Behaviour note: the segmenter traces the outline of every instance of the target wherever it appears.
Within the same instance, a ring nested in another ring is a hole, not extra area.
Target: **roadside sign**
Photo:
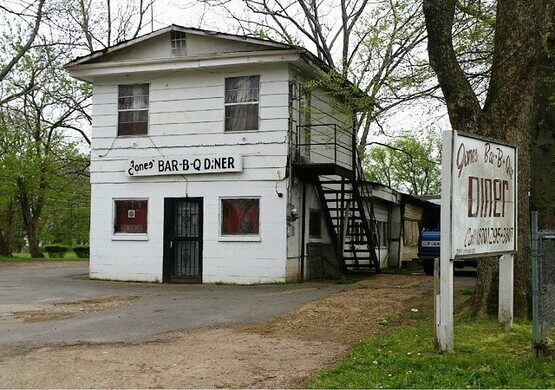
[[[457,132],[453,133],[451,201],[452,211],[452,258],[473,257],[515,252],[516,247],[516,197],[517,193],[516,170],[517,155],[516,148],[496,141],[478,138]]]
[[[454,131],[444,131],[442,139],[441,206],[441,234],[440,257],[435,266],[435,293],[436,339],[438,347],[444,352],[452,352],[454,347],[453,328],[453,290],[454,260],[462,258],[475,258],[487,256],[499,256],[499,320],[504,328],[511,328],[513,319],[513,268],[517,237],[517,151],[516,147],[494,140],[482,138]]]

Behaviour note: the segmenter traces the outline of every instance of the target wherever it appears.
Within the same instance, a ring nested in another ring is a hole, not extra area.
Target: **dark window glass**
[[[149,87],[149,84],[138,84],[136,85],[120,85],[118,88],[118,135],[134,135],[147,134],[148,130]]]
[[[147,233],[147,222],[148,200],[115,200],[115,210],[114,233]]]
[[[221,235],[259,235],[259,199],[222,199],[222,216]]]
[[[184,32],[178,31],[171,31],[170,36],[171,34],[170,40],[171,38],[171,52],[173,56],[179,56],[186,55],[186,35]]]
[[[322,216],[321,211],[319,210],[310,210],[309,219],[309,236],[315,238],[321,238],[322,233],[321,229],[322,223],[321,224]]]
[[[234,77],[225,79],[225,131],[258,130],[259,114],[259,76],[251,76],[247,77]]]
[[[381,221],[376,221],[376,227],[377,233],[379,236],[379,245],[382,247],[387,247],[389,244],[389,222]],[[370,220],[369,223],[371,223]]]

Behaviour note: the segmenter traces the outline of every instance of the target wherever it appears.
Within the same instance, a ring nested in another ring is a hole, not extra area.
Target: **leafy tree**
[[[9,86],[22,84],[30,72],[37,79],[35,88],[18,98],[11,101],[2,108],[1,115],[3,136],[1,181],[10,189],[6,193],[17,201],[30,252],[33,257],[42,257],[39,244],[44,223],[43,216],[50,200],[59,197],[53,190],[68,185],[67,181],[71,179],[67,174],[67,166],[76,171],[83,171],[83,167],[75,163],[75,159],[80,156],[73,142],[68,141],[66,130],[79,129],[79,123],[85,118],[84,104],[88,99],[88,89],[71,79],[62,69],[57,48],[47,47],[39,47],[26,53],[11,71],[3,82]]]
[[[498,0],[496,4],[491,65],[485,98],[481,98],[461,66],[461,60],[453,39],[454,23],[458,0],[422,0],[428,34],[428,51],[430,62],[437,76],[445,99],[451,125],[453,129],[496,138],[514,143],[518,146],[518,195],[518,251],[515,261],[515,313],[523,317],[527,314],[531,299],[530,282],[531,275],[530,256],[529,192],[531,184],[531,165],[530,150],[537,109],[535,101],[540,83],[540,64],[553,41],[553,27],[555,23],[553,0]],[[485,259],[479,262],[477,293],[474,298],[476,315],[495,314],[497,299],[497,260]],[[466,2],[473,7],[478,2]]]
[[[440,171],[438,163],[435,159],[439,159],[441,145],[437,138],[430,136],[422,141],[411,135],[398,138],[389,144],[382,144],[367,148],[364,159],[364,170],[367,180],[378,182],[401,191],[417,195],[437,195],[440,191]]]

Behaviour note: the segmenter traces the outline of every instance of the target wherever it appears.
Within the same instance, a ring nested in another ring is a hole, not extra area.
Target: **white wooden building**
[[[75,60],[67,65],[70,75],[93,84],[93,121],[90,170],[92,190],[90,278],[160,282],[253,283],[282,282],[314,276],[313,269],[325,260],[317,253],[312,257],[308,247],[320,246],[333,255],[320,270],[324,273],[333,273],[351,267],[378,269],[372,208],[363,206],[367,187],[358,185],[361,177],[360,163],[353,147],[352,112],[340,101],[320,89],[306,89],[306,81],[317,78],[327,70],[320,61],[304,49],[270,41],[188,28],[174,25]]]

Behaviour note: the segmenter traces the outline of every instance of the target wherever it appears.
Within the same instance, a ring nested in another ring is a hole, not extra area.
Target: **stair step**
[[[350,241],[346,241],[345,244],[349,244],[362,245],[369,244],[369,241],[367,240],[348,240]]]
[[[343,259],[346,261],[353,261],[358,260],[356,261],[365,260],[373,260],[373,258],[367,256],[361,257],[357,256],[356,258],[354,257],[345,257],[344,255]]]
[[[328,209],[331,211],[340,210],[345,210],[345,208],[343,207],[329,207],[328,205]],[[354,209],[350,208],[352,209],[350,209],[352,213],[353,211],[355,212],[359,211],[358,207]],[[333,203],[335,203],[334,201]]]
[[[369,249],[361,248],[345,248],[347,249],[343,249],[343,252],[353,253],[364,252],[370,252]]]

